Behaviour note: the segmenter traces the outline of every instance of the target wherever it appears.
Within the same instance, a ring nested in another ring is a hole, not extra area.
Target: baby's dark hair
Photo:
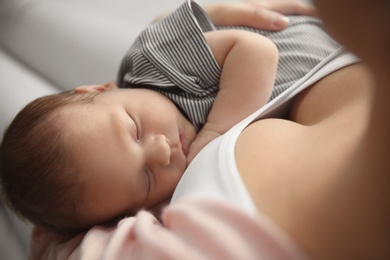
[[[69,147],[64,139],[64,130],[65,124],[58,115],[60,110],[72,105],[92,102],[96,94],[77,94],[71,91],[39,98],[30,103],[18,113],[4,134],[0,155],[1,165],[0,176],[2,195],[4,201],[18,216],[37,225],[53,231],[64,233],[71,233],[79,231],[76,227],[77,211],[77,201],[82,194],[81,184],[77,184],[77,171]]]

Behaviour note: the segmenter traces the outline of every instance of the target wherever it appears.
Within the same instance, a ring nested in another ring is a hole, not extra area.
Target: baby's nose
[[[159,134],[158,134],[150,136],[147,140],[146,147],[146,155],[148,164],[157,164],[161,166],[165,166],[169,165],[170,161],[171,153],[171,148],[165,135]]]

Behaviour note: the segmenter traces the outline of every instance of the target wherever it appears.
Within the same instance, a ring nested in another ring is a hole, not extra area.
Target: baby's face
[[[83,192],[78,209],[82,216],[82,225],[88,225],[107,221],[119,216],[133,213],[142,208],[150,208],[167,199],[171,196],[186,167],[186,156],[189,145],[195,137],[195,130],[188,120],[182,115],[171,101],[157,92],[145,89],[113,89],[103,94],[97,95],[91,104],[76,105],[62,112],[67,126],[65,140],[69,145],[78,167],[79,179]]]

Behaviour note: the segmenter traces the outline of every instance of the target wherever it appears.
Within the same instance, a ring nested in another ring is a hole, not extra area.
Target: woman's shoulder
[[[316,158],[316,150],[322,150],[325,146],[334,144],[327,139],[339,140],[342,134],[353,125],[357,126],[347,134],[352,135],[355,131],[359,136],[363,132],[368,119],[373,91],[373,83],[369,71],[362,64],[354,64],[338,70],[323,78],[299,93],[294,99],[287,119],[272,118],[255,121],[245,128],[237,140],[235,149],[237,164],[241,174],[249,169],[256,171],[260,168],[264,168],[264,172],[269,172],[268,169],[278,169],[282,172],[290,170],[295,161],[303,159]],[[254,169],[253,165],[260,165]],[[332,131],[336,136],[331,136]],[[347,128],[342,128],[343,124]]]
[[[371,74],[367,68],[360,63],[356,63],[337,70],[334,72],[323,78],[299,94],[294,100],[290,114],[289,119],[297,123],[304,125],[314,125],[345,109],[356,104],[356,102],[361,102],[365,103],[370,102],[373,93],[374,87]]]

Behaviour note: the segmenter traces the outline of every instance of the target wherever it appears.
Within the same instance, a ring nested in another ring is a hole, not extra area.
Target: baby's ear
[[[74,88],[74,92],[80,94],[88,93],[93,92],[102,92],[117,88],[117,86],[115,82],[108,82],[108,83],[100,85],[84,85]]]

